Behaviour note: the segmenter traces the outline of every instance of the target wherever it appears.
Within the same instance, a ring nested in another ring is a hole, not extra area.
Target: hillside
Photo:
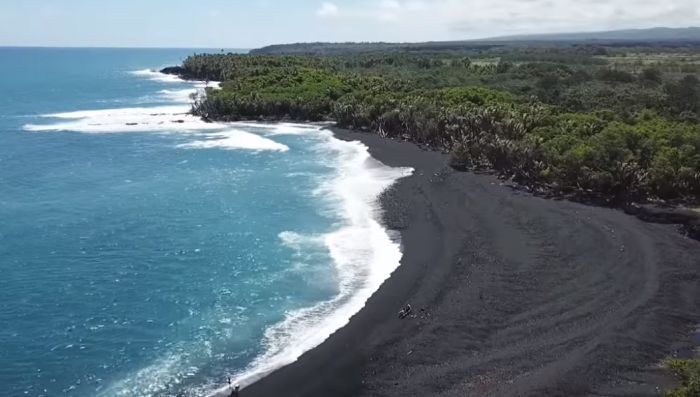
[[[514,48],[532,45],[534,41],[538,45],[547,44],[553,46],[566,46],[578,44],[597,44],[604,43],[608,45],[622,44],[627,45],[634,43],[649,46],[660,43],[676,43],[684,46],[691,45],[700,45],[700,27],[678,28],[660,28],[622,30],[599,32],[586,32],[506,36],[475,40],[410,43],[362,42],[329,43],[325,42],[282,44],[268,46],[253,50],[249,53],[256,55],[336,55],[369,52],[447,53],[464,52],[478,53],[484,51],[502,48]]]
[[[572,41],[579,42],[602,41],[608,42],[613,41],[661,42],[688,41],[700,41],[700,27],[676,28],[657,27],[648,29],[634,29],[607,31],[589,32],[560,33],[524,35],[505,36],[486,39],[489,41]]]
[[[325,42],[307,43],[281,44],[268,46],[250,51],[251,55],[336,55],[369,52],[455,52],[488,50],[493,48],[503,46],[499,43],[493,43],[470,41],[446,41],[444,42],[402,43],[369,42],[323,43]]]

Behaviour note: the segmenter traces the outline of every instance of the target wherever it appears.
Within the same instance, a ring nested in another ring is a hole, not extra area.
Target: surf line
[[[332,298],[309,307],[287,313],[282,321],[267,328],[263,340],[264,352],[259,356],[244,370],[231,376],[232,382],[209,393],[207,397],[221,397],[230,396],[236,384],[244,388],[273,372],[298,360],[301,355],[321,344],[336,331],[346,325],[352,316],[361,310],[367,301],[399,266],[402,255],[400,240],[397,233],[393,235],[381,223],[381,210],[378,199],[382,193],[401,178],[412,175],[414,169],[388,167],[370,156],[367,146],[357,141],[348,142],[335,138],[332,132],[317,126],[289,124],[270,125],[272,129],[271,135],[293,135],[312,134],[319,139],[318,148],[332,161],[334,172],[315,190],[317,195],[329,198],[341,218],[338,227],[330,233],[320,236],[301,236],[289,231],[281,234],[280,238],[295,244],[301,244],[305,241],[322,242],[328,250],[338,277],[339,289],[337,295]]]

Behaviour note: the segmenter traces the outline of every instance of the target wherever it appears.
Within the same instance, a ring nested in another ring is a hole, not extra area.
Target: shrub
[[[666,367],[672,371],[679,379],[682,385],[678,388],[665,393],[665,397],[700,397],[700,360],[696,359],[683,360],[679,359],[670,359],[665,362]]]

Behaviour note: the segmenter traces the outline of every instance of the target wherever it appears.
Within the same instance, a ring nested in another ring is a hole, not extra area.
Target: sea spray
[[[312,126],[288,124],[272,125],[270,135],[314,135],[319,141],[316,147],[335,170],[313,193],[332,202],[331,206],[341,217],[335,230],[323,236],[305,236],[289,231],[282,233],[279,237],[288,245],[300,250],[306,244],[317,244],[321,242],[326,246],[333,260],[338,284],[338,294],[331,299],[309,307],[287,313],[283,321],[268,328],[263,343],[265,350],[247,369],[234,375],[235,382],[245,387],[276,370],[295,361],[304,353],[322,343],[334,332],[348,323],[351,317],[361,309],[372,295],[399,265],[402,255],[397,235],[392,235],[381,223],[381,212],[378,201],[380,194],[399,179],[412,174],[413,169],[388,167],[370,157],[367,146],[357,141],[351,142],[336,139],[330,131]],[[223,395],[228,388],[224,386],[209,395]]]
[[[399,240],[381,225],[377,198],[381,191],[410,170],[388,168],[372,159],[363,144],[336,140],[330,132],[313,125],[238,123],[207,123],[189,114],[190,95],[201,91],[204,83],[186,82],[145,69],[129,76],[146,80],[148,88],[118,102],[123,108],[99,109],[91,105],[61,106],[50,112],[37,107],[36,116],[20,119],[25,141],[39,142],[25,148],[39,149],[42,141],[56,142],[36,164],[55,157],[59,160],[42,178],[25,185],[42,195],[36,209],[51,209],[49,220],[32,222],[46,241],[46,230],[64,233],[56,255],[45,259],[52,273],[72,281],[55,285],[62,291],[54,296],[71,296],[77,306],[89,308],[85,315],[78,311],[44,319],[43,324],[76,322],[47,330],[63,330],[70,343],[54,342],[45,349],[60,366],[53,369],[61,388],[42,384],[50,394],[69,392],[79,396],[202,396],[219,387],[228,373],[247,384],[293,361],[347,323],[398,265],[401,257]],[[106,300],[103,295],[123,291],[130,295]],[[42,374],[49,374],[51,360],[41,360]],[[54,197],[52,190],[64,184],[71,189]],[[27,391],[37,381],[31,380],[20,390]],[[70,219],[54,226],[63,213]],[[263,230],[266,221],[276,230]],[[45,291],[52,291],[53,285],[44,284]],[[61,146],[66,154],[52,150]],[[220,249],[219,256],[206,255]],[[104,104],[117,103],[105,97]],[[96,359],[99,365],[83,360]]]

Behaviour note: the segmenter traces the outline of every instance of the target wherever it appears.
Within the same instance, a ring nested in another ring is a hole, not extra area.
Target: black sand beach
[[[700,317],[700,243],[683,237],[672,226],[646,223],[616,210],[539,198],[511,189],[492,176],[455,172],[446,166],[446,155],[424,151],[412,144],[382,139],[375,135],[337,130],[338,138],[361,140],[369,146],[373,156],[387,165],[415,167],[415,175],[398,183],[382,200],[388,227],[401,231],[404,247],[403,264],[351,321],[320,346],[303,355],[297,362],[274,373],[240,392],[242,397],[347,396],[656,396],[671,380],[657,365],[662,359],[688,347]],[[396,312],[409,302],[415,315],[401,321]]]

